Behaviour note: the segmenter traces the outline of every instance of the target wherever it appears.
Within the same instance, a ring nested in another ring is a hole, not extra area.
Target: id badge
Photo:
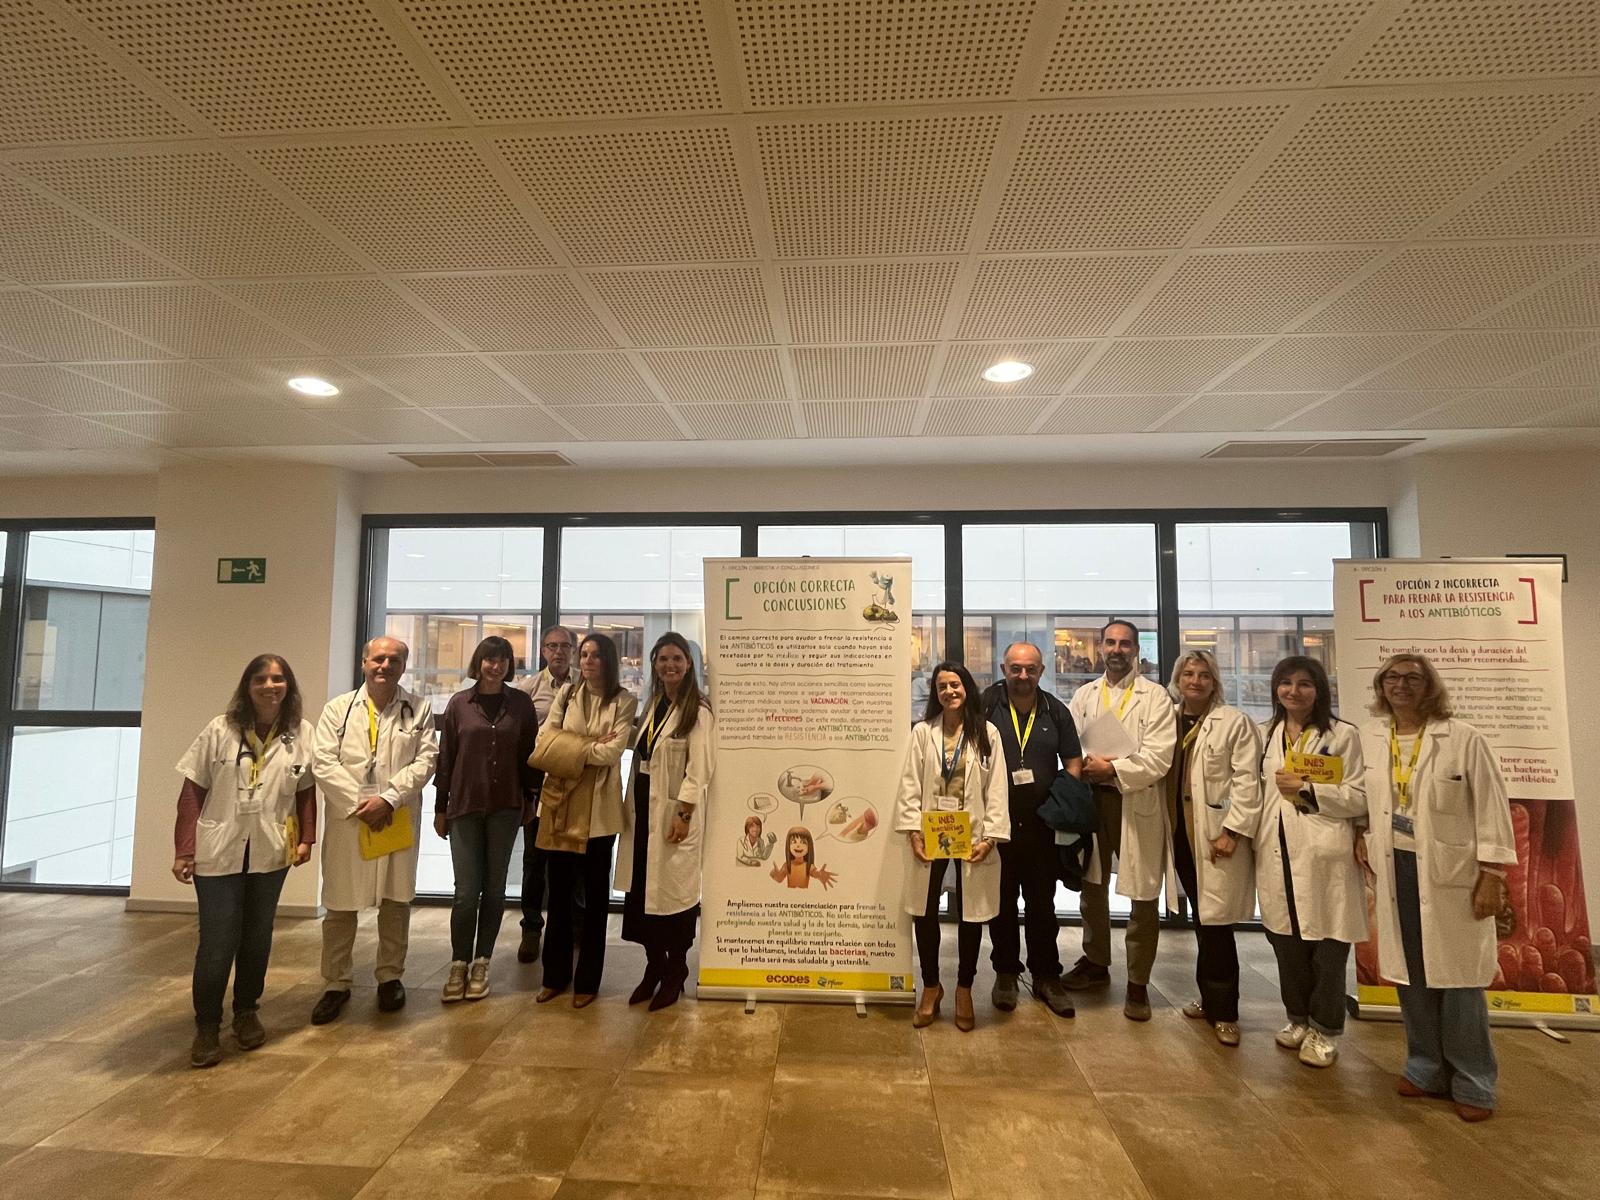
[[[963,807],[961,798],[953,795],[940,794],[935,796],[936,810],[941,812],[958,811]]]
[[[1395,811],[1391,817],[1392,831],[1411,837],[1415,837],[1414,820],[1412,816]]]
[[[238,789],[236,801],[236,814],[241,815],[256,815],[261,813],[263,809],[262,789],[258,786],[254,788],[247,786],[242,786]]]
[[[1030,785],[1034,783],[1034,772],[1029,768],[1019,768],[1011,772],[1011,781],[1013,785],[1018,786]]]

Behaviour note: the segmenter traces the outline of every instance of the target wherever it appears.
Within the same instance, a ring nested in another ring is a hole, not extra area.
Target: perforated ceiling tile
[[[1073,391],[1084,394],[1194,391],[1203,386],[1242,356],[1255,349],[1258,342],[1248,339],[1186,339],[1122,342],[1113,345]]]
[[[898,401],[876,402],[845,401],[837,402],[805,403],[802,407],[810,438],[856,438],[905,437],[911,434],[918,405],[918,401]]]
[[[0,345],[0,364],[25,363],[37,361],[35,356],[24,354],[4,345]]]
[[[106,422],[135,435],[175,448],[242,447],[284,447],[326,445],[365,445],[371,441],[361,435],[338,427],[315,416],[290,409],[274,407],[256,421],[241,421],[235,418],[189,413],[108,417]]]
[[[1515,377],[1514,384],[1520,388],[1537,388],[1574,386],[1600,390],[1600,343],[1595,343]]]
[[[735,349],[734,350],[647,352],[642,357],[671,400],[681,403],[706,402],[718,400],[781,400],[787,397],[777,350]]]
[[[1435,237],[1460,238],[1589,235],[1600,233],[1600,116],[1582,124],[1438,228]]]
[[[1187,393],[1175,394],[1083,395],[1066,396],[1038,432],[1049,434],[1129,433],[1142,431],[1159,420],[1187,399]]]
[[[1382,388],[1488,386],[1581,346],[1587,338],[1578,334],[1502,332],[1472,332],[1454,335],[1387,370],[1372,381],[1371,386]]]
[[[94,419],[65,415],[47,415],[28,418],[24,426],[27,434],[59,449],[131,449],[148,448],[155,439],[135,431],[149,427],[149,423],[177,419],[176,414],[162,415],[108,415]]]
[[[525,384],[537,398],[551,405],[617,405],[623,403],[654,404],[659,403],[625,354],[618,353],[595,354],[513,355],[496,356],[494,361]]]
[[[1410,0],[1343,78],[1345,83],[1388,84],[1411,82],[1583,75],[1600,72],[1600,11],[1591,0]]]
[[[1593,428],[1600,427],[1600,401],[1590,400],[1530,422],[1533,427],[1576,428]]]
[[[1035,0],[898,0],[890,5],[875,0],[739,0],[734,9],[747,93],[754,109],[817,107],[879,103],[954,102],[1008,98],[1035,7]]]
[[[1310,307],[1348,277],[1377,251],[1364,249],[1239,254],[1206,252],[1193,256],[1184,263],[1128,329],[1133,334],[1175,335],[1221,333],[1278,333],[1293,318]]]
[[[932,352],[931,346],[882,346],[836,349],[797,349],[793,351],[800,397],[807,399],[865,399],[911,397],[924,395]]]
[[[261,393],[200,364],[191,362],[163,362],[75,366],[75,372],[158,402],[145,408],[161,407],[190,412],[236,412],[260,407],[265,401]]]
[[[1435,430],[1500,429],[1548,424],[1552,418],[1575,405],[1593,397],[1593,393],[1585,395],[1582,389],[1556,389],[1546,391],[1524,390],[1484,391],[1472,396],[1452,401],[1407,420],[1404,427]]]
[[[1329,60],[1373,5],[1374,0],[1125,0],[1073,0],[1067,11],[1038,90],[1044,96],[1115,95],[1130,93],[1305,87],[1315,84]]]
[[[698,439],[711,441],[768,440],[790,439],[796,436],[792,408],[786,404],[692,404],[679,406],[678,410]]]
[[[449,414],[441,413],[438,417],[417,409],[398,409],[387,411],[351,411],[321,414],[330,423],[351,431],[377,444],[405,446],[460,443],[471,440],[467,435],[449,427],[443,422],[450,421]]]
[[[254,392],[270,405],[311,410],[340,410],[366,408],[392,409],[403,406],[404,401],[356,374],[337,360],[302,354],[294,357],[241,360],[227,359],[206,362],[206,367],[228,380],[243,393]],[[305,376],[319,378],[332,383],[341,390],[334,397],[312,397],[289,388],[288,379]]]
[[[1271,105],[1037,113],[1029,119],[987,246],[990,251],[1036,251],[1122,247],[1181,246],[1194,223],[1223,190],[1288,109],[1287,103]]]
[[[468,434],[473,440],[492,445],[517,445],[529,443],[569,442],[574,440],[574,434],[565,428],[542,409],[524,404],[518,407],[451,409],[439,415]]]
[[[664,405],[595,405],[557,410],[560,416],[589,440],[607,442],[683,440],[683,435]]]
[[[166,284],[60,288],[50,291],[56,301],[127,330],[178,355],[202,358],[303,353],[306,343],[276,328],[202,285],[191,283]],[[116,357],[160,357],[159,352]]]
[[[360,269],[360,265],[219,152],[157,152],[14,162],[10,168],[40,182],[198,275],[263,275]]]
[[[971,344],[955,343],[948,348],[943,368],[933,394],[941,396],[992,397],[1002,401],[1007,397],[1035,395],[1056,395],[1064,389],[1073,371],[1096,343],[1085,341],[1061,343],[1008,342]],[[1033,367],[1033,373],[1023,380],[1012,383],[992,383],[982,377],[982,370],[1004,361],[1021,361]]]
[[[32,193],[14,181],[0,175],[0,226],[7,234],[0,242],[0,268],[15,278],[31,283],[103,280],[171,278],[178,274],[173,268],[68,211]]]
[[[269,133],[299,130],[424,124],[444,122],[449,115],[364,0],[70,0],[74,8],[105,37],[184,100],[223,134]]]
[[[49,361],[104,361],[128,358],[139,359],[168,357],[167,353],[157,346],[87,316],[50,298],[25,291],[0,291],[0,342],[25,355]],[[56,298],[69,300],[58,293]]]
[[[256,148],[251,156],[316,212],[387,270],[470,269],[552,265],[554,258],[468,141],[421,141]]]
[[[1265,431],[1278,422],[1319,399],[1323,392],[1303,393],[1213,393],[1201,395],[1159,427],[1163,432],[1254,432]]]
[[[723,105],[700,0],[581,0],[564,3],[514,4],[501,0],[401,0],[401,8],[478,120],[491,122],[594,117],[646,116],[718,110]]]
[[[338,280],[289,280],[229,283],[224,287],[229,293],[331,353],[415,353],[461,349],[461,345],[400,298],[383,281],[371,279],[342,279]]]
[[[1552,329],[1583,327],[1600,329],[1600,261],[1593,261],[1544,286],[1516,303],[1470,322],[1472,326],[1501,328]]]
[[[890,342],[937,339],[960,264],[954,261],[926,262],[837,264],[783,266],[780,270],[793,340],[799,343]]]
[[[775,342],[759,267],[725,267],[690,270],[616,271],[593,272],[587,277],[634,344],[640,346],[761,345]]]
[[[674,129],[653,127],[618,131],[501,139],[496,144],[577,263],[606,264],[750,259],[756,254],[728,130],[721,128]]]
[[[1425,344],[1430,338],[1422,333],[1386,336],[1313,337],[1286,337],[1228,377],[1224,386],[1229,390],[1325,390],[1345,386],[1387,365]]]
[[[434,357],[376,358],[351,358],[346,360],[349,366],[376,380],[385,387],[424,408],[451,409],[462,407],[507,407],[530,403],[524,394],[477,358],[470,356],[439,356]]]
[[[970,114],[922,118],[756,125],[757,140],[779,257],[799,257],[952,253],[966,251],[972,222],[1003,118],[998,114]]]
[[[615,341],[566,274],[407,277],[397,281],[480,349],[502,351],[614,347]]]
[[[1281,430],[1327,432],[1380,431],[1401,428],[1408,418],[1462,396],[1462,391],[1417,391],[1363,390],[1337,394],[1304,413],[1278,426]]]
[[[45,415],[51,410],[22,398],[0,393],[0,417],[6,418],[9,424],[22,428],[26,427],[26,417]]]
[[[1106,257],[989,259],[981,262],[956,336],[962,340],[1090,336],[1104,334],[1166,260],[1159,255]]]
[[[159,411],[164,407],[147,399],[57,367],[37,365],[0,367],[0,393],[25,400],[56,411],[81,415]]]
[[[0,143],[32,144],[87,140],[177,137],[191,132],[185,122],[148,95],[53,18],[52,11],[58,0],[0,0]]]
[[[1585,100],[1581,93],[1470,96],[1418,94],[1403,97],[1327,100],[1205,239],[1214,246],[1273,242],[1366,241],[1401,238],[1514,152]]]
[[[982,437],[1020,435],[1026,432],[1038,416],[1040,403],[1019,404],[992,397],[967,397],[937,400],[931,406],[922,432],[925,437]]]

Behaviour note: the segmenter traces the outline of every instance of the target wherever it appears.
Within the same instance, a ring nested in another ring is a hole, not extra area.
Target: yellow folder
[[[295,862],[299,840],[299,822],[297,813],[291,811],[285,819],[285,864],[292,867]]]
[[[971,857],[973,843],[971,816],[965,810],[950,811],[924,811],[922,815],[924,847],[925,854],[931,859],[943,858],[965,860]]]
[[[375,831],[362,821],[358,832],[360,849],[363,859],[370,861],[400,851],[412,848],[415,844],[415,829],[412,821],[409,807],[403,805],[395,810],[392,821],[381,830]]]

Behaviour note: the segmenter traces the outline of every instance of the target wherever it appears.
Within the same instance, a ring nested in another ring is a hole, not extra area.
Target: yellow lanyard
[[[1019,745],[1019,757],[1025,753],[1027,743],[1031,734],[1038,711],[1039,703],[1036,697],[1034,707],[1031,712],[1025,730],[1021,725],[1014,706],[1008,702],[1011,718]]]
[[[670,704],[664,707],[658,703],[646,724],[641,748],[647,757],[651,755],[658,739],[658,731],[670,710]]]
[[[1400,749],[1396,723],[1391,719],[1390,731],[1391,775],[1396,792],[1397,806],[1402,809],[1409,809],[1411,802],[1411,783],[1420,752],[1425,724],[1418,730],[1408,763],[1402,771],[1400,759]]]
[[[1204,721],[1204,717],[1197,719],[1188,732],[1183,738],[1181,747],[1183,751],[1187,751],[1196,738]]]
[[[1130,702],[1134,692],[1134,682],[1130,679],[1121,702],[1116,708],[1114,714],[1117,719],[1121,720]],[[1103,711],[1111,711],[1112,707],[1109,698],[1109,690],[1105,679],[1103,675],[1100,684],[1100,691]]]
[[[377,753],[379,737],[379,715],[369,698],[366,703],[368,718],[369,738],[370,750],[375,761]]]
[[[1284,768],[1294,772],[1299,772],[1305,750],[1315,730],[1310,727],[1303,729],[1301,734],[1294,744],[1290,745],[1286,723],[1283,727],[1282,736],[1284,755]]]
[[[264,742],[258,738],[253,727],[245,731],[252,752],[249,788],[252,794],[259,786],[262,767],[268,750],[278,735],[278,728],[275,721]]]

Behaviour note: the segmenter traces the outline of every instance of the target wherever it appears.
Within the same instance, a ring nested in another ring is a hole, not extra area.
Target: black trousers
[[[544,928],[543,910],[547,908],[548,882],[547,852],[535,845],[540,821],[536,815],[522,830],[523,843],[522,882],[520,901],[522,915],[521,928],[538,933]],[[584,890],[580,877],[573,901],[577,909],[581,911],[585,905]]]
[[[542,954],[543,986],[563,989],[571,985],[578,994],[598,993],[604,966],[609,906],[601,899],[608,896],[616,835],[588,839],[585,852],[546,851],[550,904]],[[596,900],[575,913],[575,891],[581,884],[586,895]],[[574,933],[575,915],[577,926],[577,963],[574,971]]]
[[[1187,821],[1180,819],[1174,825],[1172,849],[1175,869],[1184,892],[1190,899],[1191,913],[1197,941],[1196,981],[1206,1018],[1213,1022],[1238,1022],[1240,969],[1233,925],[1206,925],[1201,922],[1199,913],[1197,869],[1187,830]]]
[[[936,859],[931,864],[929,891],[923,915],[914,918],[913,923],[924,987],[938,986],[940,982],[939,954],[941,938],[940,919],[938,913],[939,899],[947,869],[953,865],[953,859]],[[958,987],[970,987],[975,978],[983,928],[982,923],[965,921],[963,889],[959,864],[954,864],[956,869],[955,912],[958,918]]]
[[[1059,925],[1055,907],[1057,862],[1054,834],[1033,811],[1012,811],[1012,838],[998,847],[1001,859],[1001,887],[999,913],[989,924],[992,944],[991,963],[997,973],[1021,974],[1023,970],[1018,910],[1019,892],[1025,905],[1027,969],[1036,984],[1062,976],[1062,967],[1057,944]]]
[[[1286,839],[1280,822],[1279,837],[1291,927],[1289,936],[1266,932],[1278,962],[1282,1000],[1289,1020],[1296,1023],[1307,1023],[1322,1033],[1336,1036],[1342,1032],[1346,1014],[1344,996],[1350,944],[1333,939],[1308,940],[1301,937]]]
[[[687,954],[693,944],[699,905],[673,914],[650,914],[645,911],[645,897],[648,884],[648,848],[651,832],[649,775],[641,774],[637,778],[634,790],[635,821],[632,853],[633,887],[625,894],[621,937],[644,946],[651,971],[663,978],[681,983],[688,978]]]

